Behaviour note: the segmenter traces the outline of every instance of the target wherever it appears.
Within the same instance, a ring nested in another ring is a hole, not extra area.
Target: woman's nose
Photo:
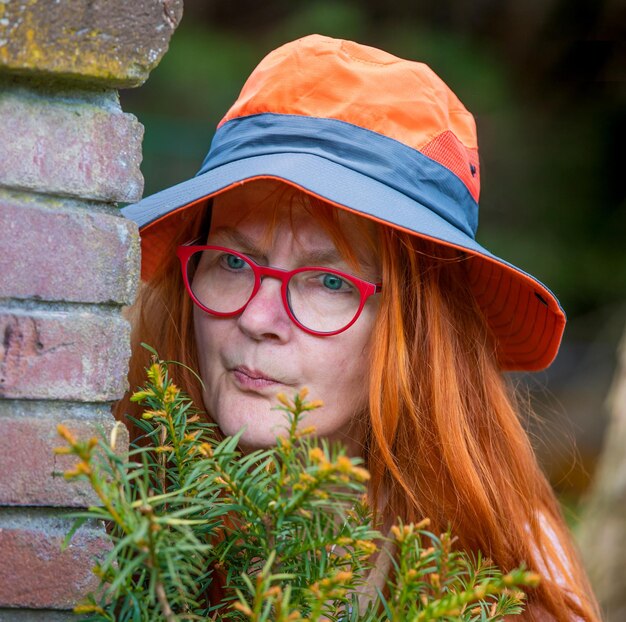
[[[260,288],[238,317],[238,325],[245,334],[255,340],[270,339],[285,341],[289,336],[294,326],[288,315],[283,303],[281,291],[281,283],[279,279],[264,277],[261,282]]]

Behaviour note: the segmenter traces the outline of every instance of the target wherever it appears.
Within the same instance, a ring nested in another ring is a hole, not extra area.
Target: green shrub
[[[369,473],[346,455],[342,447],[316,438],[313,429],[297,429],[303,415],[321,404],[307,401],[305,389],[291,399],[278,395],[290,427],[274,447],[245,454],[238,451],[238,436],[219,440],[186,395],[173,384],[166,365],[155,353],[146,385],[131,398],[145,407],[142,418],[134,422],[143,432],[125,456],[116,451],[116,427],[109,439],[78,440],[62,425],[58,431],[68,444],[56,452],[77,456],[77,466],[64,474],[69,479],[87,479],[102,503],[79,513],[69,538],[85,520],[105,520],[113,546],[93,568],[101,587],[74,610],[90,621],[145,622],[208,620],[298,622],[318,620],[372,622],[399,620],[495,620],[521,612],[525,597],[519,587],[536,585],[538,576],[520,569],[504,575],[483,558],[454,549],[450,532],[437,536],[427,531],[428,519],[417,525],[395,525],[386,537],[374,529],[372,515],[364,499]],[[373,567],[390,569],[376,585],[370,573]]]

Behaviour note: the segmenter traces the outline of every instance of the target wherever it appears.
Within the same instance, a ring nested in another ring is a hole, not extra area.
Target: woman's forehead
[[[231,189],[214,198],[212,222],[222,226],[248,226],[275,227],[286,222],[296,221],[299,225],[304,221],[316,221],[308,197],[288,184],[273,180],[262,179],[249,182]],[[343,216],[338,213],[338,219],[343,220]]]
[[[252,182],[235,188],[215,197],[213,204],[212,227],[244,228],[249,230],[271,228],[272,230],[292,221],[301,225],[308,220],[316,220],[312,217],[306,218],[305,202],[300,196],[295,194],[288,186],[265,182]]]
[[[303,246],[332,244],[343,252],[345,247],[362,261],[376,264],[376,224],[366,219],[318,201],[311,202],[307,195],[286,184],[272,180],[259,180],[236,187],[214,198],[211,231],[216,233],[221,231],[238,232],[255,239],[256,243],[262,246],[272,246],[279,236],[292,236]]]

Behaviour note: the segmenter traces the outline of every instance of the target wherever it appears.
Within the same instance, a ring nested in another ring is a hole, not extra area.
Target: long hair
[[[549,483],[541,471],[520,420],[514,390],[498,369],[496,344],[468,285],[465,262],[474,260],[441,245],[380,225],[369,242],[379,248],[383,289],[373,334],[369,382],[369,407],[363,453],[370,474],[371,507],[384,507],[383,524],[400,518],[406,522],[429,518],[435,534],[450,527],[461,549],[482,552],[505,572],[523,563],[544,577],[539,587],[529,592],[528,607],[521,619],[571,621],[575,615],[588,622],[600,620],[597,605]],[[132,350],[129,377],[131,390],[142,383],[150,354],[138,345],[144,341],[157,349],[161,357],[181,362],[193,369],[199,369],[192,317],[192,303],[185,292],[175,252],[177,245],[199,235],[202,216],[191,216],[171,241],[165,260],[149,283],[143,284],[130,316],[133,327]],[[296,199],[321,216],[341,252],[349,253],[332,206],[290,189]],[[177,383],[184,388],[198,406],[203,402],[198,380],[182,366],[171,369]],[[139,414],[128,394],[116,406],[115,415],[122,420],[125,414]]]
[[[380,232],[383,288],[380,312],[373,337],[369,405],[370,426],[365,454],[372,477],[372,496],[377,499],[386,494],[384,506],[389,517],[401,516],[407,522],[429,517],[435,533],[450,526],[462,549],[486,553],[501,569],[509,570],[523,562],[544,577],[539,587],[530,593],[527,619],[540,619],[547,612],[559,621],[571,621],[573,613],[585,620],[599,620],[598,607],[550,485],[540,469],[527,435],[521,424],[515,392],[498,368],[496,345],[468,284],[466,262],[474,260],[445,247],[384,226]]]

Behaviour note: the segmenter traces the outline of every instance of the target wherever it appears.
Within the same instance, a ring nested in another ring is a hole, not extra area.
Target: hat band
[[[297,115],[264,113],[233,119],[219,127],[214,137],[209,151],[196,177],[226,164],[248,158],[280,153],[311,154],[328,160],[366,176],[405,195],[438,215],[473,239],[478,221],[478,205],[463,182],[449,169],[418,151],[392,138],[341,120]]]

